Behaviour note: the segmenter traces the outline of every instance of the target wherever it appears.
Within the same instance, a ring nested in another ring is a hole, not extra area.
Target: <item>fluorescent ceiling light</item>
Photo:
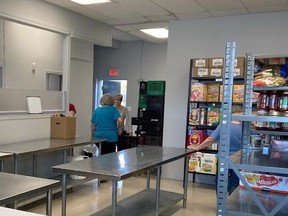
[[[98,4],[101,3],[107,3],[112,1],[108,0],[69,0],[71,1],[81,5]]]
[[[147,34],[157,38],[168,38],[168,30],[164,28],[155,28],[153,29],[143,29],[139,30]]]

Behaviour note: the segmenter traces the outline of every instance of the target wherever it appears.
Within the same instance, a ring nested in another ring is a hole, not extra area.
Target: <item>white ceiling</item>
[[[67,0],[44,0],[46,1],[75,12],[94,19],[100,22],[113,26],[112,35],[113,39],[124,41],[139,40],[144,40],[159,43],[166,41],[162,39],[155,39],[139,31],[139,29],[146,28],[154,28],[163,27],[168,29],[168,24],[169,20],[177,20],[196,19],[212,17],[238,15],[256,13],[288,11],[288,0],[114,0],[110,3],[82,6]]]

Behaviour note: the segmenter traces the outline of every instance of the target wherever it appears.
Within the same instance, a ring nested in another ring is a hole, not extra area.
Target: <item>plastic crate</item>
[[[147,108],[147,96],[145,95],[139,95],[139,101],[138,108]]]
[[[145,144],[147,145],[158,146],[162,146],[162,136],[153,136],[145,135]]]
[[[156,96],[154,95],[160,96],[164,96],[165,92],[165,81],[148,81],[147,95],[151,95],[154,96],[152,95]]]
[[[164,107],[164,96],[147,96],[147,108],[152,109],[163,109]]]

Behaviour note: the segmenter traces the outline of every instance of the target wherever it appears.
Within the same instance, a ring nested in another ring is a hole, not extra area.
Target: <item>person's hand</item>
[[[194,150],[198,151],[198,145],[194,144],[192,145],[190,145],[186,147],[190,150]]]

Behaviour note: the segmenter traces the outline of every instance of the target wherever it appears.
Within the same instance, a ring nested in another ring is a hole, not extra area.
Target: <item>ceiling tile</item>
[[[137,37],[150,42],[157,43],[166,43],[167,41],[167,39],[158,39],[148,35],[142,32],[138,31],[133,31],[129,32],[129,33]]]
[[[140,15],[145,16],[161,15],[165,15],[169,14],[169,12],[163,9],[149,0],[122,0],[124,1],[120,1],[119,3],[122,7],[132,11],[134,11]]]
[[[154,16],[148,16],[147,18],[151,21],[164,21],[175,20],[179,19],[177,17],[171,14],[171,15]]]
[[[254,8],[271,7],[285,5],[287,5],[287,1],[283,0],[242,0],[243,4],[248,8]]]
[[[193,19],[202,18],[206,18],[211,17],[211,14],[208,12],[198,12],[196,13],[187,13],[175,14],[180,20],[185,19]]]
[[[147,18],[139,16],[139,17],[123,18],[116,19],[110,20],[109,19],[109,24],[112,25],[117,25],[124,24],[122,25],[132,24],[139,23],[148,22],[149,20]],[[104,22],[106,22],[105,19]]]
[[[139,29],[138,30],[140,29],[153,28],[167,28],[168,30],[169,24],[168,22],[150,22],[152,23],[147,23],[135,24],[131,26],[135,29]]]
[[[249,13],[247,9],[236,9],[232,10],[222,10],[212,11],[210,12],[212,16],[227,16],[240,15],[247,14]]]
[[[179,13],[200,12],[205,11],[205,9],[199,5],[196,1],[192,0],[150,0],[163,8],[173,13]]]
[[[125,9],[126,8],[121,7],[118,3],[113,2],[109,3],[93,5],[86,6],[84,7],[89,7],[89,8],[94,11],[116,19],[121,18],[128,18],[140,16],[140,15],[133,11]]]
[[[244,5],[242,4],[240,0],[196,0],[200,5],[210,11],[211,10],[222,10],[239,9],[245,9]]]
[[[266,7],[250,8],[249,7],[249,12],[252,13],[272,12],[276,12],[287,11],[288,9],[288,5],[284,6],[286,5],[282,6],[280,6]]]

